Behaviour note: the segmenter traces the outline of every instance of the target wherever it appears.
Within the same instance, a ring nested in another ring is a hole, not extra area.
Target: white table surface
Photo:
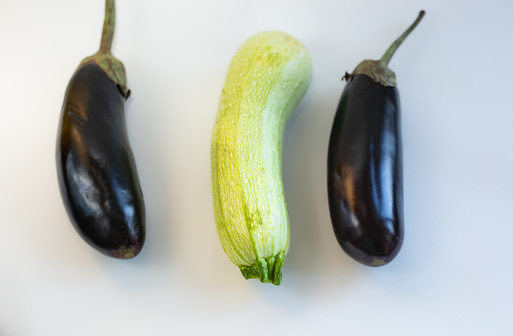
[[[124,62],[132,95],[126,105],[127,126],[145,197],[147,213],[147,241],[142,253],[133,260],[123,261],[103,257],[81,240],[68,220],[57,186],[55,148],[58,121],[65,88],[78,63],[99,47],[104,0],[84,1],[0,0],[0,336],[163,335],[513,335],[513,272],[509,262],[513,246],[513,1],[417,1],[279,0],[244,1],[228,0],[210,1],[118,0],[114,54]],[[226,257],[217,238],[213,216],[210,169],[210,141],[218,100],[231,57],[246,38],[265,30],[284,30],[301,40],[312,54],[314,72],[310,89],[287,125],[283,151],[283,179],[291,226],[291,246],[284,265],[282,285],[278,287],[255,280],[246,281]],[[379,59],[388,46],[414,20],[420,8],[427,11],[426,17],[394,56],[390,65],[397,75],[402,107],[406,236],[399,256],[390,264],[379,269],[362,266],[345,255],[334,238],[328,211],[326,184],[326,152],[332,120],[344,84],[339,78],[364,59]]]

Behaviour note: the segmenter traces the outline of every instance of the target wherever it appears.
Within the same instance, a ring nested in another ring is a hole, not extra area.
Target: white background
[[[70,224],[61,200],[56,177],[55,148],[58,121],[65,88],[79,62],[98,48],[103,19],[104,1],[34,0],[0,1],[0,336],[49,335],[321,335],[513,335],[513,255],[513,1],[380,1],[318,0],[118,1],[117,27],[113,52],[125,65],[132,95],[126,105],[127,125],[145,197],[147,213],[147,243],[139,256],[126,262],[102,256],[83,242]],[[246,281],[226,257],[217,238],[213,216],[210,171],[210,139],[220,93],[232,55],[248,36],[267,30],[283,30],[299,38],[311,52],[314,70],[310,89],[289,122],[284,140],[283,179],[291,226],[291,248],[284,264],[282,285],[278,287],[255,280]],[[392,263],[382,268],[368,268],[353,261],[338,246],[331,227],[326,196],[326,154],[332,120],[344,85],[339,79],[364,59],[377,59],[415,18],[421,8],[428,14],[399,50],[390,65],[397,75],[402,105],[406,235],[402,251]]]

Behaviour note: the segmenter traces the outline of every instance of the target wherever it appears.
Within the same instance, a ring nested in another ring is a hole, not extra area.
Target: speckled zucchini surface
[[[212,138],[211,157],[214,208],[217,231],[224,250],[232,262],[238,266],[246,279],[257,278],[266,283],[281,284],[281,270],[289,245],[289,226],[281,175],[281,157],[283,133],[287,120],[306,92],[310,83],[312,69],[310,55],[302,43],[290,35],[282,32],[264,32],[251,37],[239,49],[231,62],[220,99]]]

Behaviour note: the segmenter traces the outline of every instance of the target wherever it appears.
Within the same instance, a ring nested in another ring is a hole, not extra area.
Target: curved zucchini
[[[266,283],[280,284],[282,267],[289,245],[289,226],[281,175],[281,157],[283,130],[289,117],[308,89],[312,71],[310,55],[306,49],[297,39],[283,32],[265,32],[256,35],[247,40],[236,53],[230,65],[220,100],[212,138],[211,157],[214,209],[217,231],[224,250],[232,262],[238,266],[246,279],[257,278]]]

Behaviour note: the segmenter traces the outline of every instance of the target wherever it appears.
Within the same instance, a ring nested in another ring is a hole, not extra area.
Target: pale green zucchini
[[[217,231],[224,250],[232,262],[238,266],[246,279],[255,278],[278,285],[281,281],[281,270],[289,245],[289,225],[281,175],[281,158],[283,133],[287,120],[306,92],[310,83],[312,69],[310,55],[304,46],[292,36],[282,32],[264,32],[251,37],[239,49],[231,62],[220,99],[212,138],[211,159],[214,208]]]

